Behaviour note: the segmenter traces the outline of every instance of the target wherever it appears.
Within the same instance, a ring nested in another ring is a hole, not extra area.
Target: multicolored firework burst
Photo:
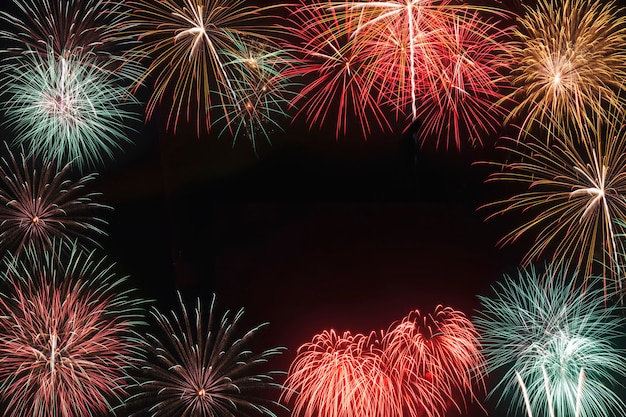
[[[99,195],[95,193],[87,193],[85,189],[94,178],[94,174],[88,175],[75,182],[67,178],[70,168],[69,164],[58,170],[51,162],[38,169],[21,153],[19,163],[9,150],[8,157],[0,159],[0,245],[18,255],[26,247],[33,247],[35,251],[41,254],[48,252],[55,246],[54,242],[63,239],[97,242],[89,235],[105,235],[101,228],[106,222],[93,214],[101,210],[111,208],[92,201]]]
[[[500,240],[501,245],[509,244],[528,234],[534,234],[532,245],[522,260],[524,267],[545,255],[552,264],[565,268],[569,265],[575,269],[582,269],[583,277],[591,276],[597,260],[601,265],[603,275],[614,274],[616,278],[623,276],[618,255],[625,252],[623,244],[616,236],[625,233],[624,224],[616,221],[626,217],[626,133],[623,113],[614,109],[610,122],[605,121],[605,115],[598,115],[595,125],[580,126],[575,122],[568,128],[561,130],[551,140],[538,139],[530,134],[524,144],[514,139],[506,139],[500,148],[506,151],[510,160],[504,163],[498,162],[490,163],[499,169],[487,181],[503,181],[522,184],[527,190],[502,201],[486,204],[483,208],[498,208],[492,216],[510,213],[519,213],[528,219]],[[616,290],[622,289],[621,280],[615,280]]]
[[[281,386],[273,382],[273,372],[258,372],[259,366],[263,366],[269,358],[282,352],[282,348],[271,348],[255,354],[250,348],[250,342],[267,322],[244,332],[239,332],[239,323],[243,314],[242,308],[233,317],[227,311],[221,319],[216,318],[214,295],[209,308],[208,320],[205,325],[201,303],[198,299],[192,321],[179,293],[181,316],[172,313],[172,319],[155,310],[151,313],[165,337],[148,334],[144,342],[148,350],[154,353],[153,360],[143,363],[144,381],[137,388],[141,391],[131,401],[147,404],[144,411],[155,417],[206,417],[219,415],[232,416],[253,412],[272,417],[276,416],[271,408],[275,403],[257,396],[261,391]]]
[[[295,94],[292,89],[296,86],[284,72],[294,60],[286,50],[281,49],[267,41],[263,43],[256,39],[247,39],[243,38],[237,42],[238,48],[236,53],[226,51],[224,68],[230,81],[229,97],[223,98],[226,113],[216,121],[224,120],[226,125],[219,134],[230,133],[236,142],[238,137],[243,136],[249,139],[255,150],[259,136],[271,143],[271,133],[277,129],[282,130],[280,121],[289,119],[287,111],[291,99]],[[228,86],[224,86],[224,92]]]
[[[626,366],[623,361],[624,351],[616,346],[616,339],[623,336],[624,319],[619,315],[616,307],[607,306],[601,286],[589,285],[586,289],[575,285],[575,277],[564,277],[564,272],[552,266],[544,273],[538,273],[531,267],[520,271],[516,279],[507,277],[495,287],[493,297],[479,297],[483,307],[474,321],[480,334],[490,373],[501,372],[503,376],[493,389],[490,395],[500,392],[499,403],[509,401],[509,410],[525,408],[529,417],[533,415],[611,416],[625,414],[626,406],[614,388],[626,374]]]
[[[59,245],[56,249],[42,254],[35,250],[27,251],[23,262],[9,256],[4,262],[0,274],[4,290],[0,295],[0,400],[3,416],[20,417],[62,417],[104,415],[125,398],[129,372],[142,352],[134,330],[143,316],[143,301],[138,301],[134,293],[126,288],[125,279],[117,277],[112,266],[92,252],[82,252],[75,246],[60,252]],[[59,252],[69,253],[68,258],[59,258]]]
[[[448,307],[437,306],[434,314],[422,315],[417,309],[390,329],[385,335],[382,342],[383,358],[387,368],[400,382],[400,393],[412,415],[441,416],[446,412],[449,405],[453,404],[461,411],[461,405],[458,401],[458,396],[465,403],[465,393],[475,400],[474,389],[476,385],[483,386],[483,378],[486,373],[485,362],[478,339],[478,334],[470,320],[461,312]]]
[[[125,3],[132,11],[129,22],[140,44],[131,50],[132,55],[151,58],[147,70],[137,81],[137,87],[147,83],[152,92],[147,104],[146,119],[151,119],[154,112],[163,99],[170,96],[172,101],[167,119],[167,126],[175,131],[182,116],[189,122],[194,117],[198,136],[202,123],[209,132],[211,125],[211,110],[220,108],[228,115],[227,105],[237,101],[233,94],[234,87],[225,66],[227,59],[226,53],[230,52],[235,56],[238,52],[238,40],[243,37],[262,40],[267,37],[261,34],[268,31],[261,14],[275,6],[261,8],[246,6],[244,0],[165,0],[156,2],[151,0],[130,0]],[[216,104],[211,97],[217,97]],[[217,91],[217,96],[210,94]]]
[[[485,368],[477,333],[472,323],[461,312],[439,306],[433,315],[421,316],[417,310],[391,327],[387,333],[364,335],[347,332],[340,336],[333,330],[316,335],[312,341],[300,347],[296,358],[290,368],[283,397],[286,402],[294,401],[293,415],[303,417],[322,415],[340,417],[360,415],[367,416],[395,416],[405,414],[432,417],[443,416],[452,404],[460,409],[467,393],[474,399],[474,385],[482,385]]]
[[[292,76],[302,77],[306,84],[291,104],[300,108],[295,117],[305,117],[309,127],[334,123],[336,138],[347,133],[349,121],[353,117],[360,125],[361,130],[365,138],[369,135],[374,124],[383,130],[391,130],[388,119],[373,94],[373,83],[377,75],[365,58],[362,44],[353,36],[358,24],[359,13],[349,10],[340,12],[333,8],[329,1],[312,4],[301,4],[292,12],[289,29],[295,33],[296,42],[287,46],[298,59],[286,73]]]
[[[32,50],[6,61],[2,65],[2,79],[8,99],[3,105],[5,116],[4,123],[16,132],[16,143],[24,147],[29,155],[40,156],[47,160],[53,160],[59,163],[72,162],[81,169],[103,163],[105,156],[112,159],[114,150],[121,148],[120,142],[128,142],[125,126],[138,118],[133,109],[137,102],[123,86],[123,80],[114,73],[100,70],[92,54],[70,54],[58,55],[49,49],[46,56]]]
[[[574,118],[580,123],[587,122],[590,114],[606,115],[605,104],[609,103],[615,106],[620,100],[618,92],[624,88],[623,81],[626,77],[626,15],[623,8],[617,8],[615,1],[585,0],[566,0],[559,2],[548,0],[538,0],[536,7],[526,6],[526,15],[520,18],[514,33],[517,40],[513,45],[510,58],[512,70],[511,82],[516,89],[511,96],[518,103],[509,118],[521,118],[521,134],[528,133],[535,124],[547,126]]]

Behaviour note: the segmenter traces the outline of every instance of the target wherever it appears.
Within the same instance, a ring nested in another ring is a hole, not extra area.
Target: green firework
[[[528,416],[590,416],[609,417],[615,415],[624,415],[626,408],[615,388],[618,378],[626,377],[626,366],[623,360],[624,351],[616,346],[616,339],[622,336],[624,319],[617,314],[617,307],[606,305],[602,287],[576,287],[573,280],[557,269],[549,268],[543,275],[531,268],[521,271],[516,279],[507,276],[496,286],[492,297],[479,297],[483,307],[474,322],[480,334],[490,373],[502,376],[489,395],[499,394],[499,402],[509,402],[509,414],[515,414],[515,410],[525,409]]]
[[[5,124],[14,130],[16,137],[15,142],[23,146],[29,155],[39,156],[58,163],[73,162],[82,170],[89,166],[101,165],[105,159],[112,159],[114,150],[121,148],[121,144],[129,141],[125,127],[130,121],[139,119],[133,108],[137,103],[124,86],[124,80],[113,72],[102,70],[91,54],[81,55],[67,53],[60,56],[49,49],[47,54],[43,55],[35,51],[28,51],[2,63],[2,83],[6,86],[7,100],[3,103]]]

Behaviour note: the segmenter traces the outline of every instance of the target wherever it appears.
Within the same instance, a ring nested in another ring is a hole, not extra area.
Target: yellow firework
[[[167,126],[175,131],[182,117],[189,122],[195,122],[198,136],[203,123],[208,131],[211,126],[210,109],[215,106],[224,108],[226,102],[233,94],[229,91],[232,87],[225,67],[228,54],[236,54],[239,39],[243,36],[250,38],[262,38],[263,22],[261,18],[270,7],[262,8],[244,5],[244,0],[131,0],[127,4],[134,10],[128,21],[140,44],[129,53],[136,59],[148,58],[150,62],[144,75],[136,81],[138,86],[146,83],[151,92],[146,111],[146,118],[151,119],[163,98],[172,97],[163,104],[168,109]],[[217,104],[211,101],[211,91],[217,91]]]
[[[616,6],[615,2],[605,2],[601,0],[538,0],[536,8],[526,7],[526,15],[520,18],[515,33],[517,39],[512,48],[512,63],[511,82],[516,88],[511,97],[517,103],[509,118],[520,118],[522,132],[528,133],[535,124],[547,125],[562,122],[572,118],[581,123],[589,122],[590,114],[606,115],[603,103],[616,104],[619,100],[619,91],[626,76],[626,20],[624,9]]]
[[[501,147],[507,152],[511,160],[505,163],[491,163],[500,170],[492,174],[488,181],[505,181],[514,188],[519,184],[526,190],[505,200],[483,206],[496,211],[490,217],[511,212],[520,219],[522,223],[501,239],[500,244],[505,245],[516,241],[523,236],[533,236],[531,245],[522,262],[525,267],[541,257],[555,266],[580,270],[579,276],[586,278],[595,273],[601,273],[607,279],[615,279],[622,276],[620,255],[624,253],[624,244],[620,238],[626,231],[626,132],[624,126],[624,113],[614,109],[595,117],[595,122],[582,125],[573,121],[566,127],[554,133],[550,140],[539,139],[529,134],[525,143],[507,138]],[[622,284],[618,279],[615,286],[621,290]],[[609,290],[607,280],[604,289]]]

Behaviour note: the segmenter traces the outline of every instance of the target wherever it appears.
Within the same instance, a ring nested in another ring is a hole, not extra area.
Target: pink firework
[[[478,334],[470,320],[461,312],[448,307],[437,306],[435,313],[424,316],[416,309],[387,332],[382,342],[385,363],[399,381],[408,408],[413,415],[442,416],[451,404],[461,409],[458,398],[465,403],[465,395],[469,394],[471,398],[475,398],[474,389],[476,385],[483,386],[483,376],[485,372],[485,362],[478,339]]]
[[[461,136],[468,136],[470,143],[482,145],[481,135],[495,132],[508,112],[501,106],[504,96],[503,91],[507,86],[503,73],[508,70],[508,63],[501,58],[506,51],[510,34],[510,28],[498,29],[501,22],[481,19],[476,11],[466,11],[458,14],[443,31],[436,33],[440,40],[436,43],[441,46],[437,63],[437,68],[433,68],[433,75],[420,97],[420,104],[417,110],[417,118],[423,121],[420,136],[422,143],[430,137],[437,137],[437,147],[442,141],[448,149],[453,141],[457,149],[461,150]]]
[[[374,336],[367,337],[360,334],[353,335],[347,332],[340,336],[333,329],[315,336],[312,341],[299,348],[297,357],[290,367],[289,375],[285,383],[286,389],[284,399],[287,403],[294,398],[293,415],[304,417],[322,416],[333,417],[389,417],[401,415],[402,405],[396,389],[395,383],[385,372],[381,354]]]
[[[133,334],[134,325],[139,321],[142,302],[133,300],[128,292],[121,289],[125,280],[115,276],[110,265],[90,253],[82,253],[73,246],[70,257],[61,263],[53,250],[43,257],[35,251],[27,251],[26,259],[23,263],[11,258],[3,265],[1,277],[9,291],[0,294],[0,401],[4,416],[19,417],[65,417],[103,415],[124,399],[127,371],[139,353]]]
[[[290,30],[295,32],[296,43],[287,46],[299,60],[284,75],[289,76],[302,76],[306,82],[301,92],[291,103],[300,109],[295,118],[305,117],[310,127],[334,123],[336,137],[347,132],[349,122],[353,119],[358,123],[365,138],[369,135],[374,125],[383,130],[390,130],[390,125],[373,93],[373,84],[377,75],[363,53],[363,44],[353,36],[358,24],[359,12],[332,9],[332,3],[319,3],[311,5],[301,5],[292,13]]]

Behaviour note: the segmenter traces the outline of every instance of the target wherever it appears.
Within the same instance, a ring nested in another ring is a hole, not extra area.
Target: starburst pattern
[[[263,24],[262,13],[277,6],[259,8],[246,5],[243,0],[165,0],[156,2],[151,0],[132,0],[125,3],[133,9],[129,22],[132,26],[131,31],[141,43],[131,51],[133,55],[151,58],[147,70],[137,81],[137,86],[147,83],[152,92],[147,104],[146,119],[151,119],[159,104],[167,97],[172,97],[167,118],[167,127],[175,132],[181,118],[195,123],[198,136],[203,125],[208,132],[211,128],[211,110],[221,108],[223,114],[229,111],[224,107],[237,99],[233,97],[233,86],[225,66],[227,59],[225,52],[237,53],[237,40],[243,37],[262,39],[268,38],[263,33],[268,31]],[[217,95],[212,95],[217,90]]]
[[[534,124],[545,125],[561,123],[573,118],[581,123],[586,122],[591,114],[605,114],[605,103],[615,104],[619,102],[619,90],[623,88],[626,75],[626,52],[623,47],[626,42],[626,13],[612,1],[607,2],[595,0],[566,0],[559,2],[548,0],[539,0],[535,7],[525,5],[526,15],[521,17],[515,30],[516,41],[511,50],[510,62],[512,67],[511,82],[515,88],[512,96],[518,103],[510,115],[521,119],[521,134],[528,133]]]
[[[492,394],[499,392],[499,402],[509,401],[509,410],[526,408],[529,416],[536,415],[611,416],[624,414],[626,406],[614,388],[620,379],[626,377],[626,367],[622,359],[625,352],[617,347],[617,339],[623,335],[624,319],[618,315],[617,307],[607,306],[602,288],[589,285],[586,290],[574,284],[574,277],[565,277],[563,271],[553,267],[540,274],[532,268],[520,271],[517,278],[507,277],[494,287],[494,295],[490,297],[479,296],[483,308],[474,322],[481,337],[490,373],[501,372],[503,376],[493,389]]]
[[[134,330],[141,320],[144,303],[126,288],[125,279],[116,276],[112,266],[93,252],[82,252],[75,246],[61,252],[59,245],[55,249],[43,255],[33,250],[27,251],[23,263],[11,256],[5,259],[0,277],[6,289],[0,295],[0,398],[3,416],[20,417],[62,417],[103,415],[125,399],[128,373],[142,352]],[[59,258],[60,252],[70,255]]]
[[[490,175],[489,181],[502,181],[521,184],[526,190],[505,200],[487,204],[484,208],[496,208],[494,215],[520,213],[526,219],[499,242],[503,245],[512,243],[525,235],[533,235],[534,239],[522,262],[523,266],[544,256],[555,265],[581,270],[585,278],[595,271],[604,275],[618,277],[622,276],[618,255],[624,252],[623,244],[616,236],[625,232],[623,224],[616,222],[626,216],[626,142],[623,113],[614,108],[609,122],[604,115],[598,115],[595,123],[582,126],[575,122],[571,126],[556,133],[554,139],[546,140],[529,135],[524,144],[512,138],[507,140],[499,147],[508,153],[509,162],[491,163],[500,170]],[[593,267],[597,260],[601,264],[602,272]],[[615,289],[621,289],[621,281],[617,280]]]
[[[98,193],[88,193],[85,188],[96,178],[95,174],[88,175],[75,182],[68,178],[70,169],[69,163],[58,171],[53,163],[47,163],[39,169],[34,167],[34,160],[29,161],[22,152],[18,159],[9,151],[7,157],[0,160],[0,244],[3,250],[9,250],[16,254],[20,253],[24,247],[33,247],[35,251],[42,254],[52,249],[55,245],[55,241],[66,239],[70,240],[79,239],[81,244],[89,242],[97,243],[92,236],[102,236],[106,233],[100,228],[107,223],[95,215],[98,211],[111,208],[93,201],[98,197]]]
[[[240,137],[245,137],[251,142],[255,152],[258,139],[262,138],[271,144],[271,134],[277,130],[282,131],[281,121],[289,120],[287,110],[291,99],[295,94],[296,85],[286,73],[286,69],[294,61],[289,53],[268,41],[262,43],[258,40],[243,38],[237,42],[236,54],[226,50],[224,68],[230,81],[229,97],[224,98],[224,102],[226,113],[215,122],[225,121],[225,125],[220,134],[230,134],[236,140]]]
[[[224,415],[229,416],[253,413],[274,417],[273,402],[257,396],[260,392],[280,385],[273,382],[273,372],[259,372],[259,366],[263,366],[271,357],[282,353],[282,348],[273,348],[254,353],[251,349],[251,341],[266,323],[243,332],[239,331],[243,308],[231,316],[228,311],[219,319],[215,310],[215,296],[211,299],[207,323],[199,299],[191,319],[179,293],[180,315],[172,314],[171,318],[155,310],[151,312],[158,326],[164,332],[164,337],[148,334],[144,343],[154,354],[152,360],[143,364],[143,383],[136,388],[140,390],[133,401],[146,405],[144,410],[150,415],[156,417],[194,417]]]
[[[32,50],[5,62],[2,66],[2,82],[6,84],[7,101],[3,103],[5,118],[4,122],[16,132],[16,143],[22,145],[30,154],[61,163],[72,162],[82,169],[102,164],[106,157],[113,160],[114,150],[121,148],[121,143],[129,141],[124,127],[138,118],[133,109],[136,101],[123,86],[124,82],[114,73],[100,70],[92,55],[56,54],[50,49],[45,56]]]

